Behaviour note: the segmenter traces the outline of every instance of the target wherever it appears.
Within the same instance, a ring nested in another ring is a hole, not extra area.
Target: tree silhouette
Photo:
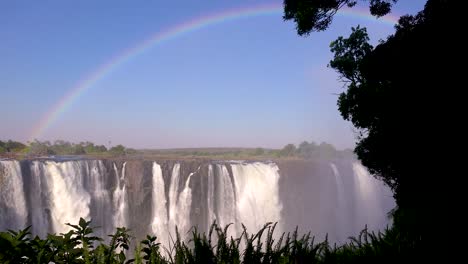
[[[338,10],[344,7],[354,7],[358,1],[355,0],[284,0],[284,13],[283,20],[293,20],[296,24],[296,28],[299,35],[307,35],[314,31],[322,31],[327,29],[331,23],[334,15],[338,12]],[[387,14],[391,11],[392,4],[397,2],[399,0],[364,0],[369,2],[369,7],[371,14],[377,17],[383,16]]]
[[[438,205],[444,197],[440,194],[441,185],[448,185],[443,177],[448,174],[449,164],[443,162],[440,156],[450,153],[448,144],[442,142],[454,138],[454,119],[460,111],[457,107],[461,100],[456,98],[459,93],[456,89],[467,85],[461,83],[462,75],[457,65],[464,64],[462,57],[465,49],[458,37],[463,30],[461,20],[463,16],[460,2],[447,0],[428,0],[423,10],[414,16],[402,16],[395,27],[396,32],[374,48],[368,42],[369,38],[365,29],[356,27],[348,38],[340,37],[331,44],[331,50],[335,55],[329,66],[336,70],[347,86],[347,90],[339,95],[338,106],[343,118],[352,122],[359,132],[357,145],[354,151],[362,162],[373,174],[382,179],[393,189],[398,208],[394,212],[394,224],[397,229],[411,236],[414,241],[423,241],[435,232],[440,233],[442,226],[437,217],[444,214],[433,213],[443,211]],[[356,1],[338,0],[285,0],[285,20],[292,19],[296,22],[298,34],[302,35],[326,29],[337,10],[347,5],[352,7]],[[372,14],[379,16],[388,12],[395,1],[371,1],[370,6]],[[434,140],[443,141],[434,144]]]

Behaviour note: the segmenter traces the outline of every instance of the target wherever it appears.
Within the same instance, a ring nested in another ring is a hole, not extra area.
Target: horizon
[[[328,44],[340,36],[349,36],[351,26],[360,25],[367,28],[373,44],[394,32],[393,26],[381,20],[355,16],[336,16],[329,30],[312,34],[306,38],[297,36],[293,23],[282,21],[282,12],[247,16],[214,23],[186,32],[133,56],[100,77],[92,79],[96,69],[104,68],[128,50],[143,44],[150,37],[196,19],[262,5],[278,5],[279,1],[261,1],[253,4],[249,1],[204,3],[184,1],[183,8],[177,8],[178,2],[157,2],[134,4],[94,2],[66,3],[52,1],[47,3],[0,3],[0,31],[6,40],[0,47],[0,84],[3,100],[0,110],[4,114],[0,116],[0,138],[27,142],[39,125],[45,127],[37,139],[53,141],[62,138],[74,142],[87,140],[104,145],[110,141],[135,149],[254,148],[278,149],[289,143],[296,145],[303,141],[326,142],[338,149],[354,148],[355,137],[351,123],[342,120],[336,106],[337,94],[343,90],[336,74],[325,66],[332,57]],[[90,78],[93,82],[58,112],[57,117],[48,117],[50,112],[81,82]],[[413,14],[422,8],[424,1],[400,2],[395,7],[392,14]],[[169,9],[178,11],[167,16]],[[43,125],[43,119],[51,123]]]

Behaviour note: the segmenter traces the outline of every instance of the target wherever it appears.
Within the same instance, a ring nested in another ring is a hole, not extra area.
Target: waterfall
[[[152,217],[151,228],[152,232],[156,235],[161,243],[165,246],[169,245],[169,239],[167,231],[168,218],[166,205],[166,201],[165,186],[160,165],[153,161],[152,174],[152,186],[153,184],[152,193]]]
[[[30,207],[29,212],[32,225],[32,233],[37,235],[43,238],[46,237],[48,231],[50,231],[50,210],[48,206],[49,196],[50,191],[45,178],[44,172],[45,168],[43,163],[38,161],[34,161],[31,165],[31,175],[29,185]]]
[[[114,227],[128,227],[128,210],[127,191],[125,181],[125,170],[126,162],[124,162],[122,166],[122,171],[119,177],[118,169],[115,163],[113,163],[113,167],[115,175],[116,186],[113,195],[114,217],[113,222],[114,220]]]
[[[0,161],[0,231],[23,228],[31,223],[33,235],[44,237],[49,233],[64,233],[71,229],[66,223],[77,224],[80,217],[91,220],[96,235],[105,238],[115,231],[115,227],[129,227],[138,241],[148,234],[155,234],[164,247],[169,248],[177,225],[182,239],[188,242],[187,233],[194,224],[200,232],[207,232],[214,219],[222,227],[232,223],[227,236],[238,237],[242,232],[241,222],[250,234],[256,232],[268,222],[278,222],[275,234],[279,235],[284,231],[292,231],[298,224],[300,229],[322,237],[328,232],[330,240],[335,239],[339,241],[351,235],[355,235],[367,224],[370,230],[383,229],[388,222],[385,214],[395,205],[390,189],[370,175],[360,163],[352,159],[340,161],[320,161],[309,163],[290,162],[285,165],[265,162],[207,161],[183,162],[164,161],[152,162],[141,161],[123,162],[121,169],[113,160],[74,160],[56,161],[50,160]],[[199,169],[189,171],[195,164]]]
[[[210,229],[211,225],[216,218],[214,211],[214,202],[216,198],[215,199],[214,188],[214,178],[213,165],[210,164],[208,168],[208,177],[207,181],[208,185],[207,187],[208,191],[207,196],[207,210],[208,214],[207,219],[207,227],[206,231]]]
[[[251,164],[232,164],[232,169],[236,188],[237,206],[237,210],[239,214],[239,221],[245,225],[248,231],[255,232],[261,228],[268,222],[276,222],[281,220],[281,215],[282,205],[279,199],[278,183],[279,181],[279,170],[276,164],[268,164],[256,162]],[[277,234],[282,232],[281,222],[279,222],[276,230]],[[238,228],[238,233],[242,232]]]
[[[338,170],[338,169],[334,163],[330,163],[330,166],[333,172],[334,177],[335,179],[335,183],[337,191],[337,201],[335,211],[335,221],[334,225],[336,230],[336,235],[343,234],[344,230],[346,230],[345,226],[346,226],[347,222],[346,215],[346,205],[345,196],[344,198],[345,193],[343,184],[343,180],[341,175]]]
[[[44,168],[45,179],[50,190],[50,209],[53,232],[64,233],[71,229],[66,223],[77,224],[81,216],[82,217],[89,220],[90,216],[90,208],[91,196],[85,189],[83,185],[83,172],[79,162],[75,161],[67,162],[61,162],[47,161],[41,163]]]
[[[27,216],[27,212],[22,175],[19,162],[17,161],[0,161],[0,231],[8,228],[17,229],[22,229],[26,227]]]
[[[175,226],[177,225],[177,216],[178,212],[177,207],[178,193],[179,186],[180,168],[180,164],[176,164],[175,163],[172,171],[171,182],[169,189],[169,222],[169,231],[172,232],[175,230]]]
[[[236,204],[233,184],[229,175],[229,173],[225,165],[217,165],[217,169],[220,176],[218,181],[217,192],[217,217],[219,225],[223,227],[231,223],[235,224],[237,223],[236,214]],[[228,230],[231,231],[229,235],[235,237],[236,235],[235,231],[233,227]]]
[[[381,205],[382,198],[392,196],[388,189],[389,188],[384,188],[383,183],[374,178],[367,170],[364,166],[357,162],[353,162],[352,166],[355,177],[356,200],[358,208],[356,208],[356,212],[358,212],[358,228],[362,229],[364,225],[367,225],[369,229],[376,229],[383,226],[387,221],[386,213],[390,210]]]
[[[113,204],[111,200],[111,193],[105,185],[107,173],[102,161],[95,161],[89,161],[83,164],[85,168],[84,174],[85,182],[90,186],[85,186],[85,188],[91,197],[90,210],[90,219],[92,215],[93,225],[100,227],[93,230],[96,236],[105,237],[109,234],[114,232],[114,224],[113,220],[110,216],[114,213],[112,208]]]
[[[337,192],[338,200],[337,207],[338,209],[342,209],[343,208],[345,204],[344,195],[344,190],[343,181],[341,176],[335,164],[331,163],[330,162],[330,166],[332,169],[333,173],[335,177],[335,183],[337,188]]]
[[[217,224],[223,228],[227,225],[232,223],[235,226],[231,226],[228,231],[228,236],[236,237],[236,231],[235,229],[239,222],[236,218],[236,210],[237,212],[236,204],[234,187],[227,169],[225,165],[216,164],[212,166],[210,163],[208,170],[208,185],[207,206],[208,212],[207,229],[208,231],[215,219]],[[217,176],[215,182],[215,175]]]
[[[190,187],[190,181],[192,176],[194,173],[193,171],[188,177],[185,184],[183,191],[180,193],[179,198],[177,204],[177,214],[176,223],[175,223],[178,227],[181,234],[183,238],[186,237],[186,233],[190,230],[190,212],[192,200],[192,191]]]

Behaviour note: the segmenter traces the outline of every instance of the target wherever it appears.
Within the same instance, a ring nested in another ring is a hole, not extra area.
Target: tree
[[[441,222],[443,208],[436,206],[441,204],[441,200],[450,203],[444,196],[433,195],[443,189],[440,185],[449,185],[450,180],[443,178],[452,175],[460,175],[460,172],[448,173],[451,164],[442,162],[440,156],[454,151],[450,148],[457,133],[456,124],[465,118],[460,116],[463,97],[458,88],[467,86],[461,82],[464,73],[459,65],[464,65],[464,42],[460,40],[460,34],[464,29],[462,20],[464,8],[459,1],[443,0],[428,0],[423,10],[414,16],[402,16],[395,27],[396,32],[374,48],[369,45],[366,29],[354,28],[349,38],[339,38],[330,45],[335,56],[329,65],[338,72],[348,89],[339,96],[338,107],[344,119],[351,121],[358,130],[358,142],[354,151],[371,173],[382,179],[393,189],[398,208],[393,212],[394,227],[414,242],[423,241],[437,233],[443,233]],[[285,20],[294,19],[299,35],[307,35],[311,32],[324,30],[330,25],[333,15],[345,5],[353,6],[356,1],[338,0],[285,0]],[[390,10],[393,1],[370,1],[371,14],[379,16]],[[427,139],[452,140],[450,144],[431,144]]]
[[[26,148],[26,146],[20,142],[9,140],[5,142],[1,141],[0,142],[0,153],[9,152],[19,152],[24,149]]]
[[[284,11],[283,20],[293,20],[296,24],[296,28],[299,35],[307,35],[314,31],[322,31],[327,29],[331,23],[334,15],[338,12],[338,10],[344,7],[349,7],[351,8],[355,6],[357,2],[356,0],[284,0]],[[391,11],[392,5],[399,0],[364,0],[369,2],[369,8],[372,15],[379,17],[386,15]]]
[[[282,156],[293,156],[295,154],[296,150],[296,146],[293,144],[287,144],[287,145],[282,148],[284,149],[281,149],[280,154]]]
[[[116,146],[115,146],[111,148],[110,148],[109,152],[110,152],[115,155],[124,155],[126,152],[126,148],[122,145],[118,145]]]
[[[264,154],[265,152],[266,151],[262,148],[259,147],[255,149],[254,154],[256,156],[260,156]]]
[[[72,153],[74,155],[81,155],[86,154],[85,148],[81,145],[77,144],[73,146]]]
[[[303,142],[299,144],[299,146],[297,150],[297,152],[301,157],[306,158],[311,158],[318,153],[318,147],[316,143],[314,142],[308,143],[310,142],[304,141]]]
[[[103,145],[97,145],[96,148],[96,152],[106,152],[107,150],[107,148]]]
[[[47,142],[41,142],[36,139],[32,142],[31,143],[30,141],[28,154],[37,155],[55,155],[56,153],[55,151],[50,148],[50,142],[46,141]]]
[[[455,1],[429,0],[423,10],[415,16],[405,16],[400,19],[394,34],[374,48],[367,43],[369,39],[366,30],[358,27],[352,29],[351,35],[347,39],[340,37],[330,45],[335,58],[330,62],[330,67],[336,70],[347,85],[347,90],[339,95],[338,106],[343,118],[352,122],[359,132],[355,153],[370,172],[384,180],[393,190],[398,207],[397,213],[411,215],[411,219],[405,223],[405,230],[420,235],[424,227],[423,223],[433,218],[434,195],[436,182],[429,177],[438,170],[443,171],[440,161],[433,158],[439,153],[445,153],[442,149],[436,150],[425,138],[443,138],[443,129],[453,127],[447,120],[447,116],[455,116],[456,112],[452,107],[443,108],[438,107],[440,103],[451,99],[451,90],[460,86],[460,77],[451,67],[459,57],[459,52],[463,49],[449,40],[454,38],[454,29],[462,27],[457,23],[457,5]],[[397,217],[396,224],[402,224]]]

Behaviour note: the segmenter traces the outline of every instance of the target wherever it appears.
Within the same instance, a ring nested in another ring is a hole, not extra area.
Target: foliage
[[[148,236],[134,246],[135,250],[130,254],[130,229],[120,228],[112,235],[109,244],[104,244],[102,239],[92,236],[93,230],[90,226],[90,222],[81,218],[78,225],[66,224],[73,228],[68,233],[57,235],[49,234],[44,240],[37,237],[32,238],[28,228],[17,232],[10,230],[6,232],[0,232],[0,263],[16,264],[37,263],[109,263],[113,264],[140,263],[152,264],[179,263],[282,263],[397,263],[414,259],[417,255],[413,244],[399,233],[397,229],[388,229],[381,233],[376,234],[365,229],[356,237],[351,237],[348,242],[340,246],[331,246],[327,239],[319,243],[309,234],[299,236],[297,229],[291,233],[284,233],[276,239],[274,233],[277,224],[267,223],[257,233],[249,234],[245,227],[241,235],[237,239],[228,235],[229,225],[223,228],[219,226],[214,221],[207,235],[197,232],[196,228],[192,228],[192,237],[187,241],[182,241],[176,228],[176,238],[170,249],[163,248],[154,236]]]
[[[347,151],[340,151],[336,150],[334,146],[323,141],[320,145],[313,142],[302,141],[297,148],[292,144],[288,144],[279,151],[278,157],[293,157],[305,159],[330,159],[343,157],[348,156],[353,156]]]
[[[256,148],[218,148],[184,149],[162,150],[137,150],[120,145],[116,145],[108,150],[104,145],[97,145],[88,141],[78,143],[74,143],[62,140],[55,140],[55,142],[34,140],[27,145],[20,144],[25,147],[14,149],[21,149],[15,154],[20,154],[28,156],[69,155],[92,155],[102,157],[129,155],[137,155],[172,157],[190,157],[201,158],[224,159],[263,159],[286,158],[316,159],[327,158],[334,158],[353,155],[346,151],[338,151],[330,144],[323,142],[321,144],[303,142],[297,147],[293,144],[288,144],[281,149],[270,149],[258,147]],[[2,154],[2,147],[3,142],[0,141],[0,154]]]
[[[297,33],[300,35],[307,35],[314,31],[322,31],[327,29],[330,25],[334,16],[341,8],[346,7],[353,8],[357,2],[356,0],[284,0],[284,11],[283,20],[293,20],[296,25]],[[366,0],[369,4],[369,8],[372,15],[379,17],[386,15],[391,11],[392,5],[399,0]]]
[[[0,140],[0,153],[13,152],[17,152],[21,151],[26,148],[26,145],[25,145],[20,142],[10,140],[6,141],[5,142]]]
[[[423,11],[414,16],[404,16],[400,18],[394,34],[374,48],[367,43],[368,39],[365,29],[355,28],[347,39],[341,38],[331,44],[331,48],[336,57],[330,62],[330,66],[336,70],[347,84],[347,90],[340,94],[338,102],[339,109],[344,119],[351,121],[360,133],[355,152],[364,165],[374,174],[381,178],[393,189],[398,207],[394,212],[395,224],[398,228],[412,234],[416,242],[429,233],[429,228],[421,224],[433,218],[432,209],[426,206],[434,193],[424,183],[429,182],[427,176],[432,175],[437,168],[436,164],[427,165],[433,158],[434,153],[447,153],[443,150],[437,151],[434,147],[427,144],[426,138],[440,137],[445,134],[440,132],[451,125],[447,124],[446,117],[455,113],[452,108],[441,108],[436,105],[451,98],[449,90],[461,86],[459,82],[460,76],[455,74],[448,66],[455,65],[460,49],[447,40],[454,38],[454,28],[460,27],[456,20],[459,7],[454,1],[428,0]],[[427,162],[422,166],[418,166],[414,158]],[[440,89],[429,89],[436,86]]]
[[[56,153],[51,147],[51,145],[49,141],[41,142],[37,140],[34,141],[29,143],[28,149],[27,150],[28,154],[35,155],[41,155],[39,156],[46,155],[55,155]]]
[[[329,159],[349,157],[354,157],[351,150],[337,150],[330,144],[323,142],[320,145],[313,142],[309,143],[304,140],[298,148],[293,144],[288,144],[284,147],[280,149],[256,148],[213,148],[181,149],[155,150],[140,150],[138,153],[144,156],[171,158],[178,158],[182,157],[193,158],[203,158],[225,160],[249,160],[294,159]],[[129,153],[128,148],[125,153]]]
[[[115,146],[110,149],[109,148],[109,152],[115,155],[124,155],[126,152],[126,148],[122,145],[119,145]]]
[[[329,65],[337,71],[347,87],[346,91],[339,95],[338,106],[343,118],[352,122],[359,132],[355,152],[363,164],[375,175],[383,180],[393,189],[398,208],[393,211],[394,229],[410,238],[410,242],[424,246],[429,245],[423,240],[434,233],[434,229],[442,226],[435,218],[433,205],[440,204],[440,198],[433,198],[436,190],[441,189],[434,186],[444,181],[430,179],[430,175],[453,175],[446,172],[446,165],[435,158],[442,153],[451,153],[446,146],[451,144],[428,144],[427,138],[451,138],[455,135],[453,118],[462,112],[458,107],[464,104],[456,96],[456,89],[465,85],[461,83],[461,68],[454,66],[462,64],[463,42],[455,41],[463,29],[461,20],[463,8],[458,1],[436,0],[428,0],[423,10],[414,16],[402,16],[395,27],[396,32],[374,48],[369,44],[366,30],[358,27],[352,29],[351,35],[347,38],[340,37],[330,45],[335,56]],[[347,5],[351,7],[357,2],[352,0],[284,0],[284,20],[295,20],[298,35],[307,35],[311,32],[324,30],[329,26],[333,17],[339,9]],[[369,0],[372,15],[381,16],[390,11],[393,0]],[[443,108],[444,102],[451,104]]]
[[[256,148],[254,154],[254,155],[259,156],[263,155],[264,153],[265,155],[265,150],[262,148]]]
[[[282,156],[290,156],[294,155],[294,154],[296,151],[296,146],[293,144],[287,144],[287,145],[282,148],[284,149],[281,149],[280,154]]]
[[[138,152],[133,149],[126,148],[122,145],[117,145],[109,150],[103,145],[96,145],[89,141],[77,143],[73,143],[62,140],[56,140],[52,143],[49,141],[40,141],[36,139],[27,145],[10,140],[6,141],[0,141],[0,154],[4,154],[8,153],[15,154],[25,154],[31,156],[63,155],[75,155],[98,154],[103,154],[108,153],[114,155],[134,154]]]

